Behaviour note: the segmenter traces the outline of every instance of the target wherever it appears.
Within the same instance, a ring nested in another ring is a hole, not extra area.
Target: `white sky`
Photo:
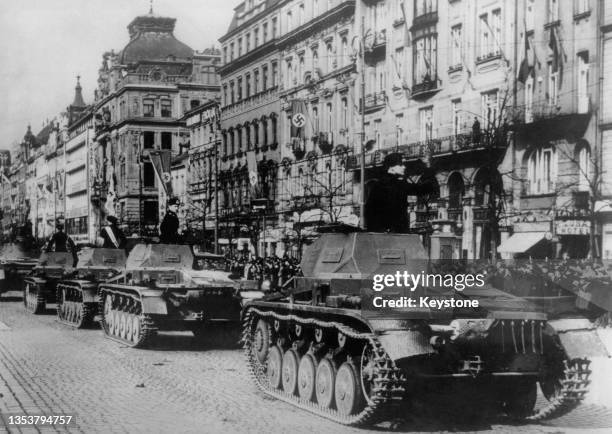
[[[80,74],[85,102],[91,104],[97,80],[97,72],[102,60],[102,54],[110,49],[121,50],[129,40],[127,26],[135,16],[148,13],[150,0],[1,0],[0,12],[0,149],[10,148],[13,143],[21,139],[29,122],[35,134],[40,130],[44,121],[53,118],[73,101],[76,76]],[[219,46],[217,39],[225,33],[230,23],[234,8],[241,0],[154,0],[154,14],[176,18],[175,36],[195,50],[201,50],[212,45]]]

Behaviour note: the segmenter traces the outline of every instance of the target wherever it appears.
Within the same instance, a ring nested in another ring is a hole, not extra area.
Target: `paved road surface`
[[[212,432],[355,433],[379,432],[391,429],[388,424],[371,430],[345,427],[306,413],[289,405],[264,396],[255,389],[244,367],[241,350],[197,343],[190,333],[175,333],[162,336],[154,349],[135,350],[104,338],[99,329],[73,330],[55,321],[54,310],[49,310],[46,315],[34,316],[24,311],[19,294],[12,292],[3,295],[0,305],[0,413],[43,414],[73,414],[77,424],[63,428],[44,428],[9,431],[14,432],[84,432],[88,433],[161,432]],[[552,433],[577,431],[610,432],[612,428],[612,408],[603,406],[591,396],[587,403],[567,416],[547,424],[509,425],[497,420],[487,420],[467,426],[453,426],[413,414],[404,425],[393,427],[397,431],[429,431],[529,432]],[[595,376],[599,388],[612,380]],[[0,432],[7,431],[0,421]]]

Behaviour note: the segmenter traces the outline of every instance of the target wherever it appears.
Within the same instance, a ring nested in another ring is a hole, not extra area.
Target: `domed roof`
[[[177,39],[173,34],[176,19],[173,18],[161,17],[151,13],[147,15],[136,17],[128,26],[130,37],[130,41],[122,51],[119,57],[120,63],[125,64],[135,63],[142,61],[187,60],[193,57],[193,50],[188,46]]]

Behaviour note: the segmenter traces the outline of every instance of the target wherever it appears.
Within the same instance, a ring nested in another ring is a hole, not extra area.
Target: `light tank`
[[[5,244],[0,251],[0,296],[5,292],[18,290],[23,291],[23,280],[25,276],[29,274],[37,263],[37,259],[29,256],[27,251],[16,244]]]
[[[498,263],[495,269],[490,271],[490,282],[497,288],[522,297],[535,305],[548,316],[548,326],[554,331],[557,355],[555,359],[557,365],[554,369],[560,374],[549,378],[543,378],[540,383],[542,392],[553,405],[549,406],[547,416],[551,416],[569,411],[581,401],[588,390],[589,364],[592,357],[609,357],[608,351],[596,331],[596,325],[601,318],[608,318],[612,309],[612,278],[609,270],[610,264],[599,264],[589,260],[566,260],[516,260]],[[564,378],[563,382],[559,382],[559,377]]]
[[[77,265],[69,279],[58,281],[56,292],[57,314],[59,321],[73,327],[80,328],[91,325],[98,311],[99,300],[98,295],[98,284],[102,282],[111,282],[121,279],[126,266],[126,255],[124,250],[107,248],[86,248],[80,251]]]
[[[390,287],[379,292],[373,291],[373,276],[427,272],[429,266],[426,253],[417,235],[366,233],[326,233],[305,250],[301,263],[303,277],[295,277],[289,291],[248,302],[244,308],[243,337],[247,362],[257,386],[266,394],[342,424],[361,425],[376,422],[389,417],[389,412],[432,391],[440,396],[453,389],[470,390],[500,411],[513,418],[537,419],[551,414],[550,407],[559,408],[557,401],[572,402],[581,398],[587,374],[587,366],[573,366],[564,371],[556,369],[564,363],[558,350],[558,338],[546,322],[546,315],[525,300],[488,286],[450,292],[438,287],[420,288],[413,292],[406,288]],[[464,303],[478,299],[479,307],[437,309],[420,305],[421,296]],[[537,384],[543,378],[560,386],[559,393],[536,409]],[[416,307],[379,309],[372,305],[378,296],[398,299],[403,296],[415,299]]]
[[[56,299],[56,286],[58,282],[72,273],[74,267],[72,254],[67,252],[46,252],[41,254],[38,261],[31,271],[24,279],[23,300],[26,310],[34,314],[40,314],[44,312],[47,303],[55,303]]]
[[[239,329],[242,304],[245,299],[262,296],[258,291],[242,291],[240,285],[229,278],[225,272],[207,269],[199,270],[194,269],[194,256],[189,246],[183,245],[153,244],[141,244],[135,246],[128,256],[124,276],[115,283],[100,283],[99,288],[101,323],[105,334],[109,337],[133,347],[143,347],[150,343],[158,331],[189,330],[197,335],[202,334],[210,323],[235,323]]]

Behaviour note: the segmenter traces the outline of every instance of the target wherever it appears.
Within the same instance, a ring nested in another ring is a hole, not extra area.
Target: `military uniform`
[[[160,226],[160,243],[165,244],[178,244],[179,240],[178,232],[179,226],[179,220],[177,214],[172,211],[168,210]]]
[[[107,226],[103,227],[100,232],[100,235],[104,240],[103,248],[115,248],[124,249],[126,245],[126,238],[121,229],[112,223]]]
[[[78,259],[76,247],[73,241],[67,234],[62,231],[57,231],[51,238],[48,243],[46,247],[46,252],[68,252],[72,253],[73,258],[74,266],[76,266]]]

